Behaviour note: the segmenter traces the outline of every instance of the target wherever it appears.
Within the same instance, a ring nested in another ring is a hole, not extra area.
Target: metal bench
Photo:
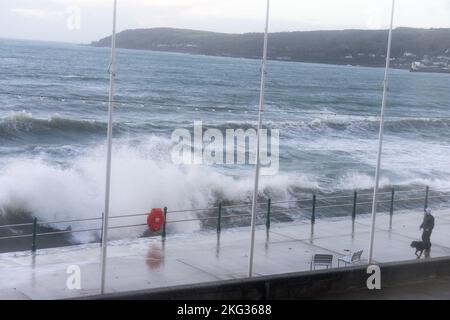
[[[316,268],[316,266],[322,266],[327,268],[327,269],[332,267],[333,257],[333,255],[325,254],[315,254],[312,258],[312,259],[310,263],[310,270],[315,270]]]
[[[362,262],[361,261],[361,257],[363,253],[363,250],[362,250],[349,255],[345,256],[338,259],[338,267],[340,266],[340,262],[342,262],[346,265],[344,266],[351,265]]]

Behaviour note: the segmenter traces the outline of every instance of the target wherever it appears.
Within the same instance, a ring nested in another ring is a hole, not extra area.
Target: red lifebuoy
[[[160,231],[162,226],[163,226],[165,221],[165,217],[163,209],[159,208],[153,208],[147,218],[147,226],[148,224],[150,230],[154,232]]]

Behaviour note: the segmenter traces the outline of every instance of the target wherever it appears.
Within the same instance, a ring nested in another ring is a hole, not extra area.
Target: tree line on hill
[[[281,32],[269,34],[269,41],[268,55],[270,59],[279,60],[334,64],[373,66],[384,66],[388,34],[388,30],[337,30],[330,31]],[[263,39],[263,33],[230,34],[181,29],[161,28],[141,29],[126,30],[117,34],[117,48],[175,52],[216,56],[252,58],[260,58],[262,53]],[[398,28],[393,31],[392,56],[392,63],[393,67],[405,68],[410,66],[412,61],[422,60],[424,56],[436,57],[441,56],[450,56],[450,29],[432,29]],[[92,42],[91,46],[105,47],[110,46],[111,37],[107,37],[98,41]]]

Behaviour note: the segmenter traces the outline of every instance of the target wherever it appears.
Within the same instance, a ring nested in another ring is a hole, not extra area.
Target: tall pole
[[[109,99],[108,118],[107,141],[107,150],[106,173],[105,193],[104,214],[104,218],[102,234],[102,250],[101,273],[101,294],[104,294],[105,290],[106,266],[108,235],[108,227],[110,203],[111,166],[112,143],[113,123],[114,99],[114,82],[116,74],[116,29],[117,7],[117,0],[114,0],[113,19],[113,27],[111,41],[111,57],[109,69],[110,78]]]
[[[262,127],[262,114],[264,110],[265,96],[265,91],[267,72],[267,48],[268,40],[269,22],[270,4],[270,0],[267,0],[266,25],[265,26],[264,41],[263,56],[261,70],[261,77],[260,98],[258,118],[257,140],[256,161],[255,168],[254,187],[252,203],[251,230],[251,236],[248,269],[248,276],[252,278],[253,272],[254,245],[255,241],[256,213],[257,201],[259,185],[260,165],[260,135]]]
[[[375,182],[373,199],[372,210],[371,233],[370,238],[369,257],[368,261],[370,265],[373,260],[373,255],[375,232],[376,218],[378,198],[378,193],[380,176],[381,168],[381,161],[383,145],[384,125],[384,121],[386,104],[388,87],[389,76],[390,62],[391,53],[392,35],[394,18],[395,6],[395,0],[392,0],[392,5],[391,18],[388,41],[388,45],[386,59],[386,65],[384,78],[383,93],[381,111],[380,122],[379,139],[378,150],[377,163],[375,177]]]

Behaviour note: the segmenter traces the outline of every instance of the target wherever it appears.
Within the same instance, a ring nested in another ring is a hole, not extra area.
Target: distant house
[[[442,62],[450,62],[450,57],[448,56],[439,56],[435,58],[437,59],[435,60]]]
[[[432,59],[430,59],[429,55],[424,55],[424,57],[422,61],[424,64],[430,64],[432,63]]]
[[[408,58],[415,58],[418,57],[414,54],[410,52],[404,52],[403,57]]]

